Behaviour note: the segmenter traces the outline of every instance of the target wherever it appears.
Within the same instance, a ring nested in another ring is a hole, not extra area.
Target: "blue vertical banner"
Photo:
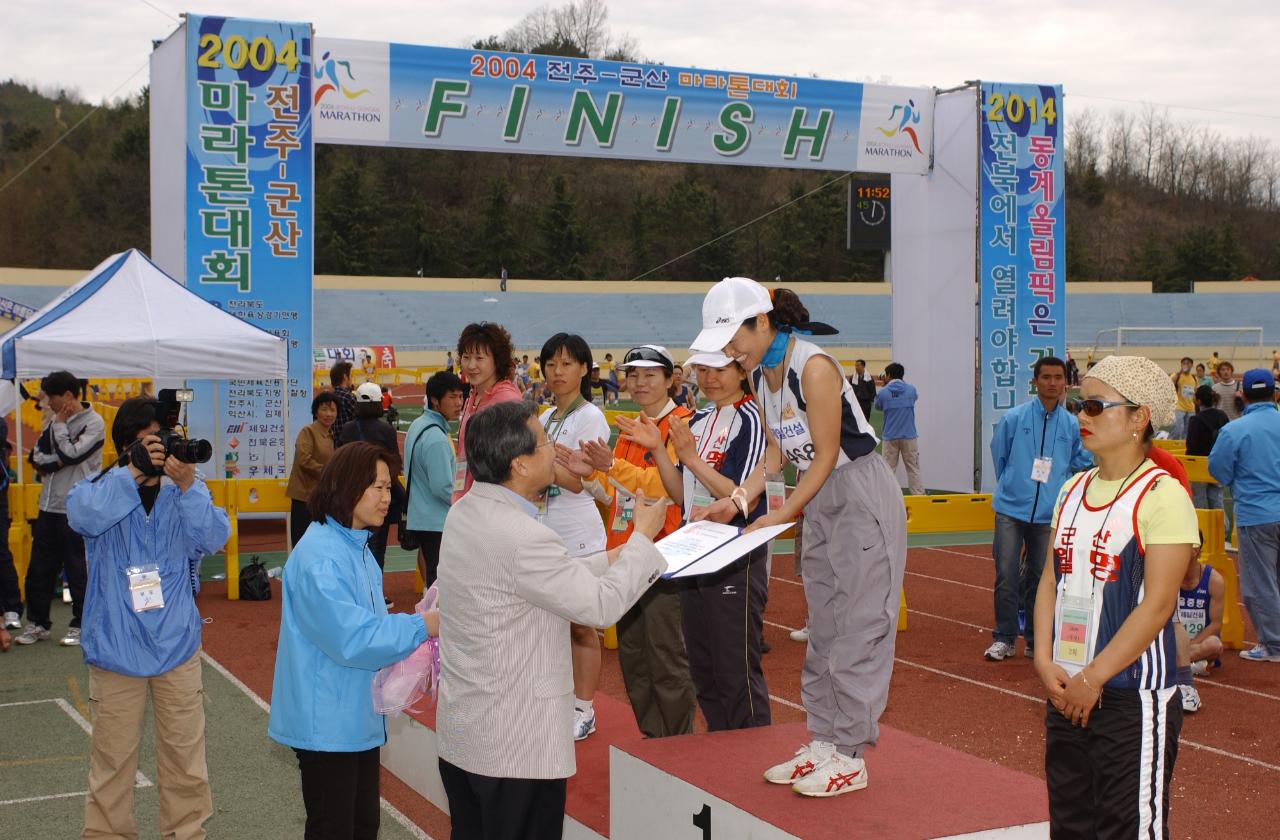
[[[231,479],[287,476],[286,410],[295,430],[310,420],[313,248],[312,238],[313,176],[311,25],[192,15],[187,20],[186,219],[186,286],[226,311],[288,340],[289,382],[233,380],[216,385],[200,382],[192,417],[197,427],[216,424],[216,429],[197,428],[217,442],[217,474]]]
[[[1007,410],[1033,396],[1032,367],[1043,356],[1065,357],[1065,189],[1061,86],[982,83],[980,104],[979,269],[981,295],[980,348],[981,416],[979,439],[983,455],[983,490],[994,486],[994,472],[988,444],[995,426]]]

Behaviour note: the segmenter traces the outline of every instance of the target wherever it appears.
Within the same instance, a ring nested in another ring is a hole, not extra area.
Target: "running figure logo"
[[[356,90],[347,86],[339,77],[337,68],[342,67],[349,81],[354,83],[355,79],[349,61],[340,61],[333,57],[331,51],[326,51],[317,65],[315,71],[315,78],[318,83],[314,97],[314,101],[317,105],[325,93],[332,90],[339,90],[348,100],[353,100],[371,92],[367,89]]]
[[[913,99],[909,99],[905,105],[899,104],[894,106],[888,118],[891,125],[901,110],[901,117],[896,126],[889,129],[880,127],[876,129],[889,139],[901,133],[910,137],[917,152],[923,154],[916,131],[912,126],[920,124],[921,116],[917,111]]]

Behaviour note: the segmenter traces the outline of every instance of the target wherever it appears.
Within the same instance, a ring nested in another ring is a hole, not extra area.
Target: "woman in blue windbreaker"
[[[283,576],[283,604],[268,733],[272,739],[294,749],[299,761],[306,814],[305,838],[376,839],[379,821],[379,749],[386,739],[384,717],[373,710],[372,683],[377,670],[405,658],[438,629],[436,614],[388,614],[382,597],[382,574],[367,546],[371,528],[382,524],[390,503],[391,474],[386,451],[370,443],[357,442],[341,447],[326,465],[308,502],[312,523],[291,554]]]

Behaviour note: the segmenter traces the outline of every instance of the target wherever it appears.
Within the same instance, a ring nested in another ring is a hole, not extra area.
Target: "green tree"
[[[575,203],[568,190],[566,179],[561,175],[556,175],[552,184],[552,196],[543,213],[541,221],[542,259],[542,275],[550,279],[581,279],[584,275],[583,259],[587,251],[586,237],[579,225]]]
[[[1181,291],[1191,291],[1195,281],[1210,279],[1221,262],[1221,242],[1216,232],[1210,227],[1201,225],[1190,229],[1180,238],[1174,250],[1173,267],[1170,279],[1177,281],[1176,290]]]
[[[1130,254],[1127,273],[1132,279],[1150,281],[1155,291],[1172,291],[1168,286],[1170,275],[1170,257],[1155,227],[1148,227],[1135,248]],[[1070,276],[1070,261],[1069,264],[1069,279],[1077,279]],[[1067,242],[1071,241],[1070,231]],[[1175,281],[1174,286],[1182,281]]]
[[[482,239],[483,253],[481,257],[481,276],[495,276],[499,273],[501,266],[517,263],[517,240],[512,224],[510,210],[510,184],[504,179],[495,179],[491,184],[484,213],[484,223]]]

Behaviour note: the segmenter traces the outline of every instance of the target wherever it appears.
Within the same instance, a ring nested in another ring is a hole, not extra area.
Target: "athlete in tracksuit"
[[[766,473],[780,472],[783,455],[796,467],[799,476],[794,490],[781,507],[754,521],[754,527],[792,522],[803,509],[806,529],[802,573],[808,609],[808,647],[802,675],[802,695],[813,740],[790,759],[767,769],[764,779],[808,796],[833,796],[864,788],[868,779],[862,751],[878,739],[878,718],[886,706],[896,638],[896,621],[906,556],[906,515],[901,493],[885,462],[874,452],[878,442],[836,360],[796,334],[811,327],[808,312],[793,293],[781,288],[772,293],[747,278],[725,278],[708,293],[703,303],[703,329],[692,346],[698,352],[724,352],[750,372],[753,393],[768,428],[765,463],[725,501],[714,503],[705,516],[712,519],[736,506],[745,511],[767,486]]]

